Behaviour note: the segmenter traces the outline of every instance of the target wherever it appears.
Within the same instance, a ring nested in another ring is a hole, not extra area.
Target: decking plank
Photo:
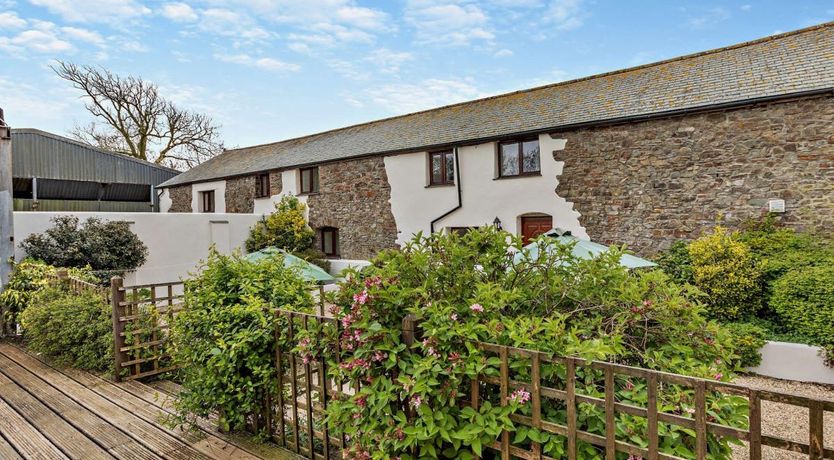
[[[26,390],[15,384],[4,386],[0,398],[15,410],[35,428],[54,444],[60,448],[68,457],[75,459],[92,459],[111,460],[115,458],[80,431],[71,425],[58,414],[30,394]],[[0,372],[0,383],[14,383],[5,375]],[[1,366],[0,371],[6,372],[6,366]]]
[[[30,394],[59,414],[69,423],[95,441],[117,458],[135,460],[160,460],[161,458],[126,434],[103,419],[97,414],[89,410],[56,389],[40,378],[20,366],[4,355],[0,354],[0,366],[5,374],[27,389]],[[0,383],[0,389],[5,387]]]
[[[260,460],[258,457],[212,434],[199,430],[191,430],[173,429],[157,422],[170,414],[154,404],[150,404],[127,391],[105,380],[81,371],[66,368],[63,373],[105,398],[145,420],[153,424],[186,442],[193,447],[219,460],[233,459],[248,460]]]
[[[185,443],[156,426],[125,410],[65,375],[39,361],[15,347],[7,344],[0,344],[0,352],[19,365],[48,382],[60,391],[81,405],[117,426],[147,448],[165,458],[176,460],[205,459],[212,460],[210,457],[192,448]]]
[[[22,458],[6,439],[2,435],[0,432],[0,458],[4,459],[13,460],[21,460]]]
[[[248,434],[230,433],[221,433],[216,425],[217,417],[212,417],[208,419],[199,419],[197,422],[201,430],[212,433],[221,438],[233,443],[262,458],[278,460],[294,460],[301,457],[280,447],[276,444],[257,442]],[[173,404],[174,395],[183,389],[180,385],[170,381],[154,381],[147,384],[134,381],[125,381],[114,385],[127,391],[147,402],[153,404],[171,414],[176,413]]]
[[[23,458],[35,460],[63,460],[68,458],[43,435],[4,401],[0,400],[0,433],[14,448]]]

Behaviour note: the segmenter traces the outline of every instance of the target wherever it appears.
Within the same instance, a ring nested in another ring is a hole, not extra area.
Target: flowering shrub
[[[694,283],[699,288],[707,295],[706,302],[712,317],[723,320],[736,320],[755,314],[761,305],[761,267],[748,246],[739,240],[737,233],[731,233],[722,227],[716,227],[713,233],[704,236],[690,243],[689,247]]]
[[[284,267],[282,257],[265,258],[257,262],[249,262],[236,255],[225,256],[211,250],[207,261],[198,275],[185,283],[184,310],[175,318],[171,330],[171,348],[174,362],[182,367],[181,374],[183,390],[175,403],[178,413],[174,421],[180,424],[193,421],[194,417],[206,417],[216,412],[221,414],[220,422],[224,429],[244,429],[250,416],[263,413],[265,399],[273,396],[277,388],[277,374],[274,367],[275,331],[275,308],[305,311],[313,311],[313,301],[308,291],[309,287],[293,269]]]
[[[504,429],[514,431],[514,444],[540,443],[545,454],[558,458],[566,455],[566,438],[511,423],[511,414],[531,415],[530,389],[516,388],[502,408],[497,386],[482,381],[478,385],[481,397],[476,409],[467,401],[474,377],[498,377],[500,359],[474,345],[478,341],[535,349],[548,353],[603,360],[720,380],[728,379],[737,359],[726,331],[703,318],[701,306],[659,271],[630,273],[619,265],[620,251],[614,250],[591,261],[574,258],[570,246],[552,246],[552,250],[514,260],[512,248],[521,246],[520,240],[508,234],[487,228],[464,235],[419,236],[401,251],[385,252],[360,273],[350,273],[333,300],[341,329],[324,331],[340,346],[313,346],[322,332],[298,336],[297,353],[327,353],[332,375],[337,381],[361,383],[359,391],[328,404],[328,421],[331,429],[350,438],[346,457],[359,459],[468,458],[479,457]],[[741,398],[709,396],[710,421],[738,426],[745,424],[746,404]],[[694,437],[690,430],[669,425],[662,429],[660,447],[665,453],[694,458]],[[667,384],[659,395],[664,409],[688,416],[694,404],[693,391]],[[647,446],[645,420],[620,414],[617,425],[617,439]],[[645,405],[647,394],[645,382],[617,379],[617,400],[626,404]],[[579,429],[604,435],[604,411],[581,403],[578,412]],[[577,392],[601,398],[600,371],[577,368]],[[540,373],[545,387],[564,388],[565,366],[543,362]],[[567,412],[562,402],[542,398],[543,419],[564,424]],[[420,323],[421,335],[410,346],[403,340],[401,327],[404,316],[411,315]],[[530,361],[510,358],[510,379],[529,383]],[[710,458],[729,458],[728,440],[710,437]],[[577,452],[581,458],[599,458],[599,450],[580,441]]]

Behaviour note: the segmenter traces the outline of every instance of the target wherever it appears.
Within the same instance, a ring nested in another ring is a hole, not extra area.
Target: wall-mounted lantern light
[[[502,224],[500,219],[496,216],[493,222],[494,227],[498,230],[502,230]]]

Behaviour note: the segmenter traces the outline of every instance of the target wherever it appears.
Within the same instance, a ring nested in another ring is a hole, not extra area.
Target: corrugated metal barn
[[[155,186],[179,174],[178,171],[124,155],[98,149],[77,141],[35,129],[12,129],[12,162],[15,211],[88,211],[143,212],[158,211],[158,196]]]

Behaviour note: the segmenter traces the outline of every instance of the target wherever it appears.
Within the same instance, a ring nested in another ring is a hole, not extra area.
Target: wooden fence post
[[[60,286],[64,288],[68,287],[70,282],[68,270],[61,268],[63,269],[59,269],[56,273],[59,283]]]
[[[123,335],[124,329],[123,323],[120,319],[122,310],[121,302],[123,302],[125,295],[123,289],[123,279],[118,276],[111,277],[111,295],[110,295],[112,311],[113,338],[114,346],[114,379],[117,383],[121,381],[121,375],[123,356],[121,349],[124,347],[125,339]]]
[[[418,332],[418,327],[416,317],[414,314],[408,314],[403,318],[402,323],[402,339],[405,344],[410,347],[414,342],[417,338]]]

